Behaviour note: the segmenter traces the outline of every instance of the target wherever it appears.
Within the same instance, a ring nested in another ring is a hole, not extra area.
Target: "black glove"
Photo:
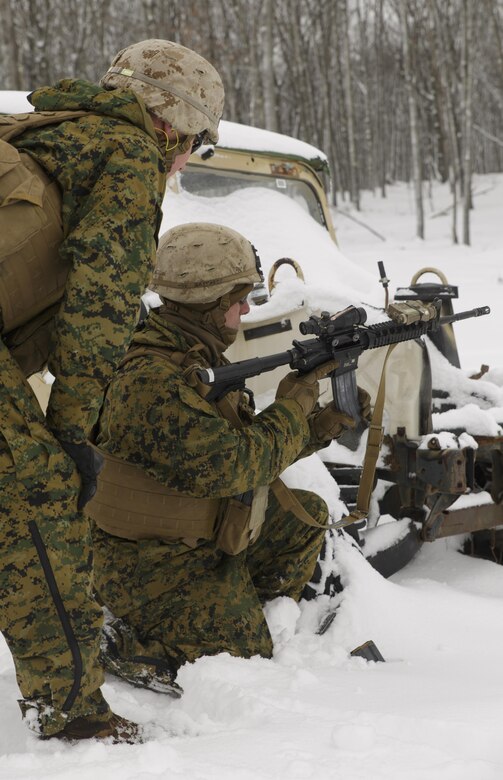
[[[81,488],[78,499],[77,508],[80,512],[84,507],[92,498],[95,494],[97,490],[97,477],[104,465],[104,458],[98,451],[85,442],[79,443],[66,442],[60,440],[59,443],[68,455],[72,458],[75,463],[81,479]]]

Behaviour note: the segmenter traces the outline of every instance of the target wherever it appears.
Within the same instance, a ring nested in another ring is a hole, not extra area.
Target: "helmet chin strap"
[[[236,340],[238,331],[227,326],[225,320],[227,311],[242,298],[247,296],[253,288],[253,284],[243,284],[234,288],[214,302],[205,304],[187,304],[177,303],[163,298],[164,305],[168,311],[180,313],[187,322],[199,323],[202,327],[219,340],[225,349]]]
[[[231,293],[227,293],[218,300],[218,305],[206,312],[202,321],[214,331],[216,330],[224,343],[229,346],[234,342],[237,336],[237,330],[229,328],[226,324],[225,320],[226,314],[232,305],[231,298]]]
[[[178,131],[176,131],[178,140],[171,146],[168,145],[172,143],[163,128],[155,127],[156,133],[159,140],[159,144],[162,150],[166,164],[168,174],[173,166],[176,157],[184,154],[192,145],[194,137],[192,136],[188,136],[180,143],[178,136]],[[162,134],[167,140],[166,145],[160,135]]]
[[[253,288],[252,284],[240,285],[224,295],[220,298],[217,306],[207,312],[209,320],[217,330],[220,336],[226,345],[229,346],[237,339],[238,330],[228,327],[225,321],[226,313],[232,306],[251,292]]]

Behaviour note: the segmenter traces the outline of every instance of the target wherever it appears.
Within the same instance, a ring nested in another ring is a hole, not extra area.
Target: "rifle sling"
[[[327,530],[337,525],[335,524],[324,524],[320,523],[311,515],[310,515],[291,489],[278,477],[275,481],[270,484],[270,488],[284,511],[293,513],[300,521],[309,526]]]
[[[385,396],[385,378],[387,361],[397,344],[392,344],[388,348],[384,362],[371,423],[369,429],[366,449],[362,471],[359,484],[356,507],[350,514],[334,525],[340,528],[347,526],[367,518],[374,481],[376,466],[383,440],[383,428],[382,424]]]

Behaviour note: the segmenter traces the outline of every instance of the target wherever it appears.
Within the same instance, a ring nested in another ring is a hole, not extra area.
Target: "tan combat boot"
[[[68,722],[62,731],[43,739],[57,738],[69,741],[95,738],[96,739],[106,739],[110,738],[112,743],[116,744],[121,743],[134,744],[143,742],[141,727],[137,724],[113,713],[112,714],[80,716]]]

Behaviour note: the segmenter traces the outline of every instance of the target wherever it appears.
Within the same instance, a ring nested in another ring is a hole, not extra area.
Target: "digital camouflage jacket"
[[[38,89],[29,97],[37,111],[84,110],[93,112],[81,118],[27,131],[14,139],[13,144],[21,151],[29,153],[61,187],[64,240],[59,251],[71,264],[63,300],[56,318],[49,367],[55,378],[47,413],[48,425],[61,440],[81,441],[89,436],[98,415],[106,386],[126,349],[137,322],[141,296],[149,282],[154,263],[166,174],[165,164],[152,122],[142,101],[130,89],[109,91],[84,81],[65,79],[54,86]]]
[[[170,488],[198,498],[215,498],[232,496],[271,483],[288,466],[295,461],[309,440],[309,426],[296,401],[289,399],[277,401],[252,418],[251,408],[243,404],[239,410],[246,426],[237,428],[219,414],[215,405],[205,400],[187,381],[181,368],[156,353],[133,358],[119,369],[108,388],[100,420],[98,446],[124,460],[142,467],[151,476]],[[135,336],[132,347],[147,344],[185,353],[190,349],[181,329],[151,311],[146,327]],[[204,357],[198,353],[193,360],[203,366],[209,366]]]

